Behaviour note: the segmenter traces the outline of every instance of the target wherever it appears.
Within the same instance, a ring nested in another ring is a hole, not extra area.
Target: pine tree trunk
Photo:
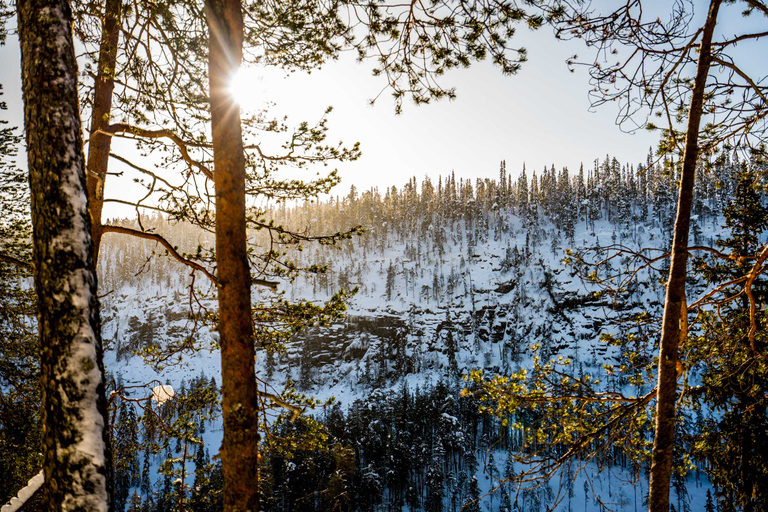
[[[687,270],[688,242],[695,173],[698,156],[698,137],[703,108],[704,93],[711,60],[711,42],[721,0],[711,0],[708,16],[703,31],[689,113],[678,202],[677,216],[674,229],[670,271],[667,287],[660,345],[656,419],[649,489],[649,512],[668,512],[674,445],[678,350],[681,332],[681,322],[687,320],[682,316],[685,300],[685,282]]]
[[[87,188],[94,246],[94,260],[98,261],[99,252],[103,229],[101,222],[104,196],[104,184],[107,173],[112,137],[99,132],[109,127],[117,56],[117,48],[120,34],[121,0],[106,0],[105,4],[97,76],[94,86],[93,104],[87,164]]]
[[[41,353],[45,496],[46,510],[105,511],[110,509],[107,446],[107,418],[99,315],[90,221],[88,213],[77,84],[77,68],[72,38],[70,6],[63,0],[17,0],[28,161],[32,202],[34,265]]]
[[[223,498],[225,511],[257,511],[259,507],[258,456],[258,416],[254,361],[253,330],[251,318],[250,272],[246,249],[245,168],[239,109],[228,89],[229,80],[238,69],[242,60],[243,20],[239,0],[206,0],[206,9],[210,44],[209,71],[216,196],[216,247],[219,311],[219,331],[222,365],[222,382],[224,433],[221,454],[223,464],[224,490]]]

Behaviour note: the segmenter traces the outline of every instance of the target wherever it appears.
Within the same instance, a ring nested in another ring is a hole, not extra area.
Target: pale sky
[[[527,47],[529,59],[515,76],[504,76],[490,63],[475,64],[468,69],[449,72],[442,79],[442,84],[456,87],[458,99],[419,106],[406,101],[401,115],[395,116],[392,98],[386,91],[372,108],[368,103],[384,85],[381,79],[370,76],[370,64],[357,64],[350,53],[309,75],[297,73],[284,77],[278,72],[267,73],[252,84],[255,101],[275,102],[274,113],[287,114],[296,124],[304,119],[313,124],[330,104],[335,108],[329,119],[330,141],[360,142],[363,155],[358,161],[338,166],[343,180],[334,193],[344,195],[353,183],[360,191],[375,186],[382,191],[393,184],[399,188],[413,175],[420,182],[426,174],[436,181],[438,175],[455,172],[457,178],[498,177],[500,160],[506,160],[508,172],[516,177],[525,162],[529,174],[553,163],[559,169],[565,166],[575,173],[582,162],[589,169],[596,157],[615,156],[621,163],[634,164],[644,161],[650,147],[656,147],[657,134],[641,131],[630,135],[615,124],[617,109],[611,104],[590,112],[588,76],[583,68],[572,74],[566,67],[565,60],[576,53],[588,55],[581,43],[556,41],[550,29],[545,27],[533,33],[521,26],[512,44]],[[0,77],[9,107],[8,117],[16,126],[22,123],[17,43],[11,38],[0,51]]]
[[[332,105],[334,110],[329,119],[330,141],[361,142],[363,156],[358,161],[340,166],[343,181],[338,191],[347,190],[352,182],[360,189],[403,185],[413,175],[420,182],[426,174],[433,178],[455,171],[457,178],[498,177],[500,160],[506,160],[507,170],[516,176],[525,162],[529,177],[534,169],[540,174],[544,165],[569,168],[576,173],[581,162],[589,169],[595,159],[610,154],[624,163],[636,164],[644,161],[650,147],[656,147],[657,135],[643,131],[632,134],[623,132],[615,123],[617,110],[610,104],[590,113],[588,77],[584,69],[571,74],[565,63],[567,58],[583,50],[578,44],[556,41],[550,29],[544,28],[533,34],[524,29],[518,32],[528,49],[529,58],[517,75],[503,77],[497,68],[486,62],[447,73],[442,84],[456,86],[458,99],[418,106],[405,102],[402,115],[395,116],[392,98],[386,91],[372,108],[367,102],[381,90],[383,81],[370,75],[370,65],[356,63],[350,55],[309,75],[292,74],[285,78],[273,76],[261,80],[255,92],[276,102],[276,112],[286,112],[292,119],[313,121],[320,117],[326,106]]]

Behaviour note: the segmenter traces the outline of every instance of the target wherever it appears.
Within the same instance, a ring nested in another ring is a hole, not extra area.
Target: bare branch
[[[184,160],[191,166],[201,171],[208,179],[213,180],[213,173],[205,166],[201,163],[191,158],[188,151],[188,147],[210,147],[206,144],[194,143],[184,141],[172,131],[166,129],[150,130],[130,125],[126,123],[111,124],[104,133],[108,135],[129,134],[140,137],[153,139],[166,138],[172,141],[178,148]]]
[[[33,271],[34,267],[33,263],[25,261],[20,260],[14,257],[1,252],[0,253],[0,261],[11,264],[29,271]]]
[[[113,225],[103,225],[104,233],[119,233],[155,241],[164,247],[168,253],[178,261],[196,270],[201,272],[214,283],[218,283],[217,278],[204,267],[198,263],[185,258],[162,236],[156,233],[149,233],[126,227]]]

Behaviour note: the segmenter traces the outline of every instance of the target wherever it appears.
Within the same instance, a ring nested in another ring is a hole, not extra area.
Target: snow
[[[73,431],[81,433],[81,437],[65,449],[59,447],[59,457],[68,456],[75,464],[88,462],[82,466],[85,473],[76,472],[70,475],[73,480],[73,492],[67,495],[61,507],[65,510],[85,507],[91,510],[107,510],[106,479],[104,475],[97,472],[97,468],[103,468],[106,464],[105,453],[106,449],[103,438],[104,419],[97,407],[97,385],[101,380],[101,373],[96,363],[95,335],[86,319],[81,325],[73,343],[74,349],[67,360],[70,365],[63,372],[63,379],[76,379],[89,384],[83,388],[84,394],[80,401],[79,414],[77,418],[70,418]],[[61,391],[64,402],[63,407],[68,407],[66,392]]]
[[[173,387],[169,385],[159,385],[152,388],[152,400],[160,405],[173,398],[175,394]]]
[[[28,481],[28,485],[21,489],[16,497],[14,497],[5,505],[0,508],[0,512],[15,512],[21,509],[32,496],[44,483],[44,476],[43,471],[41,471]]]
[[[67,302],[72,315],[70,331],[74,333],[74,338],[68,343],[72,351],[59,360],[54,369],[56,382],[78,382],[82,396],[78,396],[76,403],[71,403],[63,386],[58,392],[64,409],[78,408],[78,414],[69,417],[71,431],[80,435],[68,446],[59,446],[57,456],[83,469],[71,474],[73,487],[61,504],[63,510],[76,509],[107,510],[106,476],[98,471],[106,465],[104,435],[105,426],[104,419],[97,407],[99,386],[102,382],[102,374],[97,362],[98,335],[91,326],[90,321],[92,307],[98,304],[91,295],[95,277],[88,269],[77,269],[69,273],[65,281],[57,283],[60,287],[61,293],[54,294],[53,299],[60,302]],[[72,253],[79,259],[85,262],[90,245],[90,233],[86,224],[87,217],[86,198],[80,173],[82,169],[82,154],[78,148],[71,148],[65,152],[70,167],[61,177],[61,189],[68,196],[72,210],[67,229],[62,229],[52,241],[52,250]]]
[[[313,329],[294,338],[283,355],[276,356],[270,383],[278,390],[290,380],[304,386],[301,390],[322,401],[334,396],[344,407],[375,392],[390,393],[402,385],[423,389],[444,379],[451,363],[444,333],[450,332],[456,345],[455,361],[459,374],[478,367],[490,373],[508,374],[532,366],[532,345],[549,343],[552,357],[565,356],[598,378],[606,374],[601,365],[616,363],[620,350],[599,340],[599,331],[604,330],[611,313],[610,298],[593,298],[597,286],[580,280],[562,261],[568,244],[551,223],[543,219],[528,263],[505,268],[503,264],[508,247],[524,248],[531,229],[513,216],[507,219],[509,229],[497,237],[469,227],[462,220],[451,226],[429,224],[426,233],[389,234],[390,240],[378,246],[354,242],[340,249],[307,247],[296,256],[299,264],[320,260],[332,263],[331,281],[334,292],[340,275],[361,286],[361,290],[351,301],[348,320],[325,330]],[[185,294],[186,283],[176,275],[168,287],[144,277],[124,286],[107,299],[110,313],[105,316],[104,333],[118,344],[137,334],[128,327],[132,317],[144,323],[148,311],[183,311],[187,304],[170,299],[174,293]],[[648,476],[615,467],[601,472],[595,463],[585,463],[572,479],[574,510],[597,510],[601,507],[592,498],[596,494],[622,511],[641,509]],[[209,376],[220,373],[217,353],[206,350],[197,355],[185,357],[183,365],[151,368],[135,357],[119,358],[112,352],[107,357],[110,369],[137,383],[157,379],[175,384],[203,372]],[[574,248],[612,245],[617,234],[614,224],[599,219],[591,229],[582,222],[576,226]],[[632,291],[634,312],[651,311],[663,302],[663,287],[648,270],[640,273],[641,286]],[[310,278],[287,281],[281,287],[291,299],[320,302],[331,295]],[[666,238],[659,225],[618,233],[619,241],[630,247],[656,246]],[[701,510],[709,483],[697,473],[689,478],[692,510]],[[173,329],[187,327],[187,320],[173,320],[153,337],[162,347],[174,343]],[[413,362],[415,369],[408,373],[396,373],[395,346]],[[379,359],[386,378],[370,383],[361,381],[366,369],[374,367]],[[302,349],[311,346],[309,380],[302,380],[300,372]],[[553,311],[565,300],[585,300],[589,304],[558,314]],[[428,248],[436,235],[443,230],[447,239],[443,255]],[[493,475],[477,473],[482,493],[488,493],[495,484]],[[215,340],[215,332],[200,328],[197,339],[202,346]],[[387,271],[390,266],[396,270],[391,300],[387,300]],[[256,373],[263,378],[267,373],[265,353],[259,350]],[[405,245],[421,243],[422,253],[417,256],[405,250]],[[487,225],[493,226],[505,212],[490,212]],[[494,452],[497,475],[507,456]],[[443,290],[435,298],[431,291],[434,281],[443,281]],[[253,302],[265,299],[269,292],[256,290]],[[445,412],[442,419],[452,424],[458,420]],[[212,299],[203,300],[208,307],[216,308]],[[512,358],[508,350],[512,346],[518,351]],[[542,285],[551,278],[551,291]],[[452,328],[440,328],[448,320]]]
[[[68,359],[69,363],[65,378],[76,379],[89,384],[86,394],[85,402],[91,405],[80,408],[81,418],[71,420],[78,423],[74,427],[76,431],[83,433],[83,438],[78,442],[72,445],[71,450],[93,461],[95,465],[102,466],[106,463],[104,455],[105,449],[102,435],[104,428],[104,419],[97,407],[97,383],[101,382],[101,372],[95,363],[96,357],[95,335],[89,324],[85,322],[80,325],[80,332],[76,335],[74,344],[75,350]],[[62,392],[61,394],[66,401],[66,394]]]

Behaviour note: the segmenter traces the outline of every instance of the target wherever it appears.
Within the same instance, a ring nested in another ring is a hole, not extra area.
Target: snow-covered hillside
[[[666,264],[663,260],[631,274],[642,265],[631,255],[647,248],[655,256],[665,252],[673,214],[674,179],[659,166],[622,167],[608,158],[586,174],[548,169],[529,183],[526,174],[513,181],[502,166],[499,180],[458,181],[452,176],[436,184],[413,180],[400,190],[372,191],[291,208],[281,205],[273,210],[275,220],[289,227],[331,232],[359,223],[368,229],[362,237],[336,244],[286,248],[287,256],[299,266],[328,265],[328,271],[285,280],[279,289],[289,301],[323,302],[340,288],[355,289],[346,320],[329,326],[307,328],[293,337],[282,352],[257,351],[257,375],[278,392],[292,381],[300,391],[324,400],[334,396],[339,406],[313,414],[327,423],[334,414],[349,428],[362,406],[385,413],[401,394],[423,397],[445,423],[432,425],[427,446],[421,439],[424,460],[440,467],[441,481],[431,481],[424,469],[406,469],[406,482],[393,483],[391,464],[374,459],[360,441],[346,437],[356,454],[360,477],[379,490],[370,507],[401,506],[410,511],[441,500],[446,510],[456,510],[477,494],[482,510],[501,510],[501,493],[484,495],[499,481],[520,470],[508,456],[505,428],[468,426],[473,422],[495,422],[466,412],[458,397],[462,375],[476,369],[503,376],[531,366],[533,357],[567,357],[585,373],[603,378],[606,366],[623,364],[621,349],[606,340],[653,332],[649,320],[628,328],[616,322],[619,318],[660,317]],[[102,274],[104,338],[108,344],[107,369],[127,386],[155,381],[177,387],[200,375],[219,379],[216,334],[203,320],[205,310],[216,310],[210,284],[160,255],[150,259],[154,247],[142,241],[120,241],[104,248]],[[616,510],[640,510],[646,486],[643,468],[625,461],[600,472],[594,464],[570,468],[570,478],[549,483],[542,491],[519,491],[502,484],[508,501],[536,511],[562,500],[555,510],[604,510],[596,497]],[[733,186],[704,173],[699,180],[692,238],[698,243],[710,243],[721,234],[719,212]],[[678,505],[687,510],[703,510],[707,482],[696,470],[678,488]],[[186,227],[181,245],[192,253],[197,244],[210,246],[210,236]],[[580,256],[593,263],[610,256],[591,280]],[[652,335],[641,342],[643,357],[653,358],[655,341]],[[382,419],[368,418],[372,430],[378,420],[387,424],[389,444],[398,428]],[[152,227],[160,232],[174,228],[158,217]],[[256,290],[254,302],[269,300],[270,290]],[[472,453],[472,461],[450,462],[460,453]],[[216,443],[215,421],[205,439]],[[466,439],[450,445],[447,433]],[[133,354],[143,351],[152,365]],[[176,348],[173,358],[164,355],[167,348]],[[702,290],[694,279],[693,295]],[[420,496],[408,496],[408,486]]]

